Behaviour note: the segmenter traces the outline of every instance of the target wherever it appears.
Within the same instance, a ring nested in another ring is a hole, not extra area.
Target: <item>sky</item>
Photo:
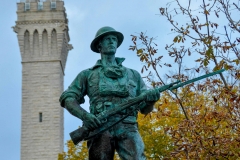
[[[69,22],[69,34],[71,39],[69,43],[73,45],[74,49],[69,52],[65,70],[64,87],[66,89],[80,71],[93,66],[100,57],[100,55],[91,51],[90,44],[94,37],[98,29],[104,26],[110,26],[123,33],[124,37],[124,41],[117,51],[116,56],[126,58],[124,65],[130,68],[133,68],[140,71],[142,65],[135,53],[127,49],[132,43],[130,34],[136,34],[142,32],[146,32],[151,36],[158,37],[158,41],[163,41],[168,36],[166,32],[168,30],[170,32],[167,25],[163,25],[167,21],[160,18],[158,8],[165,5],[161,1],[157,0],[146,1],[144,0],[119,1],[115,0],[103,0],[99,1],[91,0],[66,0],[65,5],[66,11]],[[22,73],[21,58],[16,33],[14,33],[11,27],[14,26],[17,19],[16,10],[16,0],[1,0],[1,5],[0,16],[1,21],[0,28],[1,32],[0,41],[0,57],[0,100],[1,104],[0,119],[0,150],[1,160],[16,160],[20,159],[20,147],[21,125],[21,87]],[[70,138],[69,133],[77,128],[81,123],[81,121],[71,115],[65,110],[64,117],[64,142]],[[88,105],[87,103],[82,106],[87,109]]]
[[[136,35],[141,32],[145,32],[151,37],[156,37],[156,41],[159,54],[165,55],[167,53],[164,48],[167,43],[171,43],[174,37],[170,33],[171,27],[165,18],[159,15],[159,7],[165,7],[167,1],[157,0],[103,0],[99,1],[93,0],[66,0],[65,5],[68,21],[69,19],[69,34],[71,39],[69,43],[73,45],[74,49],[69,52],[65,70],[64,87],[66,89],[77,75],[80,71],[93,66],[100,57],[100,55],[91,51],[90,44],[94,37],[98,29],[104,26],[110,26],[123,33],[124,37],[124,41],[117,51],[116,56],[126,58],[123,65],[127,67],[132,68],[140,72],[142,64],[134,51],[127,50],[132,43],[130,35],[134,34]],[[16,3],[21,0],[1,0],[0,21],[1,19],[0,28],[1,33],[0,40],[0,100],[1,104],[0,111],[0,160],[20,160],[21,111],[21,87],[22,73],[21,58],[16,33],[14,33],[11,27],[14,26],[17,19],[16,10]],[[69,133],[77,128],[82,122],[65,111],[64,116],[64,142],[70,139]],[[84,103],[83,107],[88,109],[88,103]],[[166,58],[165,60],[172,64],[172,60]],[[160,73],[165,74],[169,70],[165,70]]]

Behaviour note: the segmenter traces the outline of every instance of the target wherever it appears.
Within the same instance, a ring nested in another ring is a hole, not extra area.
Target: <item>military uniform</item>
[[[60,100],[61,106],[66,108],[71,114],[82,120],[88,130],[99,129],[98,127],[103,127],[101,129],[117,122],[121,122],[115,125],[104,132],[96,136],[88,141],[89,157],[90,160],[113,160],[115,150],[117,151],[122,160],[145,160],[144,149],[144,145],[139,133],[137,123],[137,112],[139,111],[134,110],[135,106],[132,106],[128,109],[123,110],[119,113],[107,118],[106,122],[103,125],[96,116],[113,107],[117,107],[119,104],[137,96],[146,91],[146,87],[140,75],[137,71],[122,66],[123,58],[115,58],[116,49],[120,46],[123,41],[124,37],[122,33],[117,31],[111,27],[106,26],[99,29],[96,34],[90,46],[92,51],[101,54],[101,60],[98,60],[94,66],[79,73],[79,74],[66,91],[61,95]],[[158,100],[160,95],[158,90],[147,92],[146,103],[148,105],[141,105],[140,108],[141,113],[146,114],[152,111],[154,103]],[[90,113],[86,112],[79,104],[84,103],[84,97],[86,94],[90,100]],[[124,120],[121,119],[127,116]]]
[[[96,64],[91,68],[85,70],[79,73],[78,75],[66,91],[61,95],[60,100],[62,106],[64,107],[64,102],[68,97],[76,99],[79,104],[84,103],[84,96],[87,95],[90,100],[90,113],[96,115],[109,108],[135,97],[139,95],[147,89],[140,75],[137,71],[122,66],[122,62],[124,61],[124,58],[116,58],[117,66],[104,67],[99,59]],[[89,155],[89,159],[92,160],[102,159],[103,160],[112,160],[114,153],[115,149],[116,149],[121,158],[125,160],[140,160],[145,159],[144,152],[144,145],[138,131],[137,122],[136,123],[137,115],[137,111],[133,111],[128,117],[121,122],[116,125],[103,133],[88,141]],[[129,111],[125,110],[120,113],[108,118],[106,123],[119,120]]]

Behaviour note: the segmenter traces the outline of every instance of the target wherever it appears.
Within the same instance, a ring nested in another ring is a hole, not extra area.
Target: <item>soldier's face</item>
[[[118,40],[116,36],[112,35],[108,35],[104,36],[100,43],[101,47],[101,52],[102,54],[111,55],[115,54],[117,49]]]

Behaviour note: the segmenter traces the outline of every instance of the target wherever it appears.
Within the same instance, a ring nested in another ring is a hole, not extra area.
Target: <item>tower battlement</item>
[[[62,19],[62,16],[66,17],[65,12],[64,1],[56,0],[55,1],[51,0],[42,1],[34,0],[24,0],[26,1],[17,3],[17,7],[18,19],[19,21],[40,20],[45,20]],[[61,12],[64,14],[54,14],[54,12]],[[53,13],[51,14],[46,15],[46,11]],[[43,15],[40,17],[35,17],[36,14],[41,15]],[[26,15],[24,16],[21,15]]]
[[[40,2],[36,0],[26,0],[23,2],[17,3],[17,12],[18,18],[16,24],[13,28],[16,33],[18,34],[18,38],[22,60],[22,62],[37,61],[48,61],[59,60],[64,71],[68,51],[72,49],[72,45],[68,44],[70,40],[68,32],[68,21],[67,16],[65,12],[64,2],[59,0],[55,0],[55,7],[51,8],[53,1],[46,1]],[[26,5],[30,5],[29,9],[26,10]],[[39,10],[39,2],[42,6]]]

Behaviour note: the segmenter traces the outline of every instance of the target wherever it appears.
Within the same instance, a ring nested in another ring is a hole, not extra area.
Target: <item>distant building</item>
[[[22,110],[21,133],[21,160],[56,160],[59,153],[63,151],[63,123],[64,119],[63,114],[63,110],[60,106],[58,101],[59,97],[63,90],[63,84],[64,70],[68,53],[68,51],[72,49],[72,45],[68,44],[70,40],[68,32],[68,20],[66,15],[63,1],[59,0],[48,0],[44,1],[36,0],[21,0],[17,5],[17,19],[16,24],[13,28],[17,35],[19,45],[22,59]]]

